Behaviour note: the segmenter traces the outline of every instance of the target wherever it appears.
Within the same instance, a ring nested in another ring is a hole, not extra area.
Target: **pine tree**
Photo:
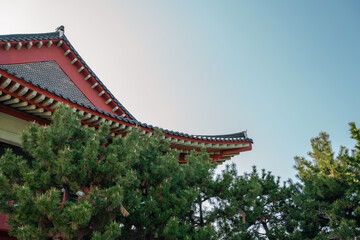
[[[350,129],[353,138],[356,142],[355,148],[350,151],[343,146],[335,158],[328,135],[324,132],[312,140],[311,161],[301,157],[295,157],[300,183],[293,184],[290,180],[283,184],[269,172],[264,170],[259,173],[255,167],[252,172],[238,175],[235,165],[229,166],[219,175],[215,177],[215,166],[205,151],[193,151],[186,157],[187,163],[179,164],[179,153],[163,142],[164,136],[160,130],[155,130],[153,136],[141,136],[141,132],[136,128],[125,137],[110,137],[109,125],[104,124],[97,129],[81,125],[81,116],[65,106],[60,106],[53,116],[51,124],[47,126],[31,125],[22,136],[23,155],[17,155],[8,149],[0,159],[0,213],[9,215],[8,224],[11,228],[10,234],[20,240],[31,239],[91,239],[96,240],[111,239],[268,239],[353,239],[360,236],[360,130],[351,122]]]
[[[304,185],[302,194],[296,196],[295,200],[301,209],[300,223],[300,227],[303,238],[311,239],[315,238],[320,239],[353,239],[360,236],[360,134],[360,130],[356,128],[355,123],[350,123],[350,130],[352,138],[356,141],[355,148],[350,152],[346,147],[341,147],[339,153],[336,157],[332,150],[329,135],[322,131],[318,137],[311,139],[312,151],[308,154],[313,160],[307,160],[303,157],[296,157],[296,163],[295,167],[298,171],[298,176]]]
[[[227,167],[216,179],[216,182],[223,191],[216,194],[216,199],[214,209],[210,214],[209,218],[217,224],[217,237],[223,239],[299,239],[295,230],[298,224],[294,218],[297,213],[297,209],[292,199],[293,194],[299,191],[299,184],[293,184],[290,180],[283,183],[280,182],[280,178],[276,178],[270,173],[262,170],[260,174],[254,166],[252,173],[245,173],[242,175],[238,175],[235,164]]]
[[[9,216],[8,224],[11,228],[10,234],[21,240],[30,239],[111,239],[211,239],[214,234],[214,227],[207,225],[195,225],[201,186],[205,180],[211,179],[213,166],[206,151],[192,152],[187,158],[187,164],[178,165],[179,152],[172,150],[162,142],[163,136],[160,130],[156,130],[152,137],[140,136],[140,131],[135,129],[125,137],[109,138],[109,126],[105,124],[98,129],[81,126],[81,115],[73,113],[71,108],[61,105],[53,116],[51,125],[41,126],[34,123],[24,133],[22,137],[24,156],[17,156],[9,149],[0,159],[0,212]]]
[[[161,142],[162,135],[158,130],[153,137],[141,139],[138,131],[134,131],[130,136],[123,141],[124,148],[120,155],[121,161],[128,171],[123,170],[120,182],[124,192],[124,205],[129,206],[128,211],[130,215],[126,218],[122,217],[118,220],[123,224],[121,239],[204,239],[199,237],[200,232],[212,233],[212,228],[203,228],[192,225],[191,223],[194,218],[194,206],[199,195],[198,184],[204,179],[211,174],[210,170],[212,166],[209,161],[209,156],[204,152],[197,153],[193,151],[187,158],[187,164],[178,165],[179,152],[169,149],[169,147]]]
[[[60,105],[52,119],[52,124],[47,126],[40,126],[34,123],[22,135],[22,149],[31,157],[27,158],[14,155],[11,150],[7,150],[5,154],[0,158],[0,212],[9,216],[8,224],[11,228],[10,234],[19,239],[44,239],[49,238],[76,239],[80,238],[87,239],[116,239],[120,234],[119,223],[116,222],[116,217],[120,215],[123,201],[123,189],[120,184],[120,173],[122,163],[118,161],[118,154],[119,146],[114,145],[108,140],[109,128],[106,124],[97,129],[82,127],[79,115],[72,113],[72,109]]]

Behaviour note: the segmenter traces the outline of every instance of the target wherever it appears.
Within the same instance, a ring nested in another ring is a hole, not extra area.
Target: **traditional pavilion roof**
[[[36,34],[26,34],[4,35],[0,36],[0,103],[10,107],[44,119],[49,119],[58,102],[69,104],[77,111],[84,115],[83,121],[92,126],[106,122],[110,124],[114,134],[125,134],[134,127],[139,127],[144,134],[151,135],[155,127],[136,120],[131,114],[115,97],[100,80],[85,62],[71,44],[64,34],[62,26],[56,32]],[[207,148],[212,154],[217,155],[216,161],[222,161],[242,151],[250,151],[253,140],[247,136],[246,131],[223,135],[195,135],[162,129],[165,135],[163,141],[169,141],[174,147],[186,152],[190,149],[199,149],[203,147]],[[20,53],[32,49],[36,49],[38,56],[34,61],[32,56],[23,57]],[[61,54],[53,59],[44,57],[50,54],[39,52],[43,46],[47,52],[52,48],[55,56],[61,49]],[[12,61],[4,55],[1,58],[2,50],[9,54],[11,50],[15,56],[23,60]]]
[[[94,77],[100,86],[108,93],[121,109],[125,112],[129,119],[131,119],[135,120],[135,119],[127,110],[113,95],[106,87],[91,69],[82,58],[75,49],[63,33],[63,28],[64,27],[60,26],[61,31],[52,32],[48,33],[26,34],[16,34],[4,35],[0,35],[0,42],[11,42],[32,41],[41,40],[39,41],[48,40],[55,40],[60,39],[60,40],[65,42],[69,48],[69,49],[72,53],[76,55],[77,59],[77,61],[79,60],[88,71],[92,77]]]

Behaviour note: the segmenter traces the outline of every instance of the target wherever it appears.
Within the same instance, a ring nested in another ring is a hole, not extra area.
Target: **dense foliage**
[[[73,113],[71,109],[61,105],[54,115],[51,126],[31,125],[22,136],[24,152],[30,157],[17,156],[9,149],[0,159],[0,212],[9,216],[8,224],[11,228],[10,234],[19,239],[44,239],[48,238],[81,239],[177,239],[181,238],[202,239],[211,239],[213,228],[206,226],[196,226],[192,224],[199,194],[199,189],[203,178],[210,178],[213,171],[207,154],[202,152],[189,155],[187,164],[179,165],[178,161],[179,153],[169,149],[166,144],[161,143],[162,134],[158,131],[151,137],[140,137],[140,131],[134,130],[125,137],[109,138],[109,126],[104,124],[98,130],[88,127],[82,127],[79,115]]]
[[[355,148],[350,151],[342,146],[336,158],[326,132],[311,140],[312,150],[309,154],[311,161],[301,157],[295,157],[299,183],[294,183],[290,180],[283,182],[265,170],[259,171],[254,167],[252,172],[238,175],[235,165],[228,166],[217,176],[206,152],[193,152],[187,156],[187,164],[178,164],[179,153],[163,143],[161,131],[156,131],[151,137],[142,135],[135,129],[125,137],[109,137],[109,126],[105,124],[98,129],[81,126],[80,117],[65,106],[60,106],[54,115],[50,126],[31,125],[22,135],[24,156],[17,156],[9,149],[0,159],[0,212],[9,215],[10,234],[19,239],[187,239],[353,239],[360,236],[360,197],[359,193],[360,131],[354,123],[350,124],[352,138],[356,140]]]
[[[350,123],[350,130],[352,137],[356,142],[355,148],[350,151],[342,146],[339,153],[336,157],[332,150],[328,135],[323,132],[317,137],[311,140],[312,146],[312,150],[309,154],[313,160],[309,161],[302,157],[295,157],[296,163],[295,167],[298,171],[298,176],[303,184],[303,190],[301,195],[297,195],[294,199],[299,207],[300,213],[300,225],[299,227],[304,235],[310,238],[325,239],[353,239],[360,236],[360,185],[359,181],[360,177],[360,130],[356,128],[355,123]]]
[[[108,126],[104,125],[97,131],[90,128],[81,128],[79,116],[72,113],[71,109],[62,107],[54,116],[50,126],[41,126],[34,124],[23,133],[23,150],[32,157],[26,159],[20,156],[15,156],[10,149],[0,158],[0,211],[9,215],[8,223],[11,227],[10,234],[15,236],[19,239],[45,239],[49,237],[57,238],[61,236],[66,239],[75,239],[81,236],[86,236],[96,229],[96,236],[110,236],[118,234],[116,219],[123,200],[123,190],[119,183],[122,164],[117,157],[117,146],[113,145],[105,147],[108,142]]]

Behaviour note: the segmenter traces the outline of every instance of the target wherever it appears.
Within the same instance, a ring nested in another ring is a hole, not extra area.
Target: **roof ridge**
[[[37,40],[41,40],[56,39],[60,39],[59,32],[55,31],[57,32],[39,33],[21,34],[14,34],[0,35],[0,42],[13,41],[18,41]]]

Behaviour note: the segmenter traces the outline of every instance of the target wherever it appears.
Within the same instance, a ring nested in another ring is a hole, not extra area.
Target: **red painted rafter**
[[[31,100],[26,99],[26,94],[22,96],[18,96],[18,92],[24,87],[30,88],[29,89],[29,91],[36,91],[38,94],[46,96],[47,98],[51,98],[55,100],[56,102],[60,102],[68,105],[79,110],[79,111],[83,111],[89,113],[93,115],[97,115],[108,120],[110,120],[114,121],[114,118],[108,116],[104,114],[99,113],[95,111],[76,104],[75,104],[68,100],[66,100],[60,97],[50,93],[47,91],[33,85],[32,84],[25,81],[10,74],[5,71],[0,69],[0,74],[2,74],[4,80],[5,79],[10,78],[12,81],[11,85],[12,84],[17,83],[21,84],[17,91],[13,92],[9,92],[8,88],[2,89],[0,89],[3,93],[10,95],[15,98],[17,98],[23,101],[25,101],[32,105],[34,105],[40,108],[43,108],[44,110],[54,112],[55,110],[50,108],[50,104],[49,106],[44,106],[43,107],[41,103],[37,103],[33,100],[35,99],[29,99]],[[133,126],[129,123],[123,122],[121,122],[118,120],[121,124],[129,126]],[[92,125],[91,123],[87,123],[88,125]]]

